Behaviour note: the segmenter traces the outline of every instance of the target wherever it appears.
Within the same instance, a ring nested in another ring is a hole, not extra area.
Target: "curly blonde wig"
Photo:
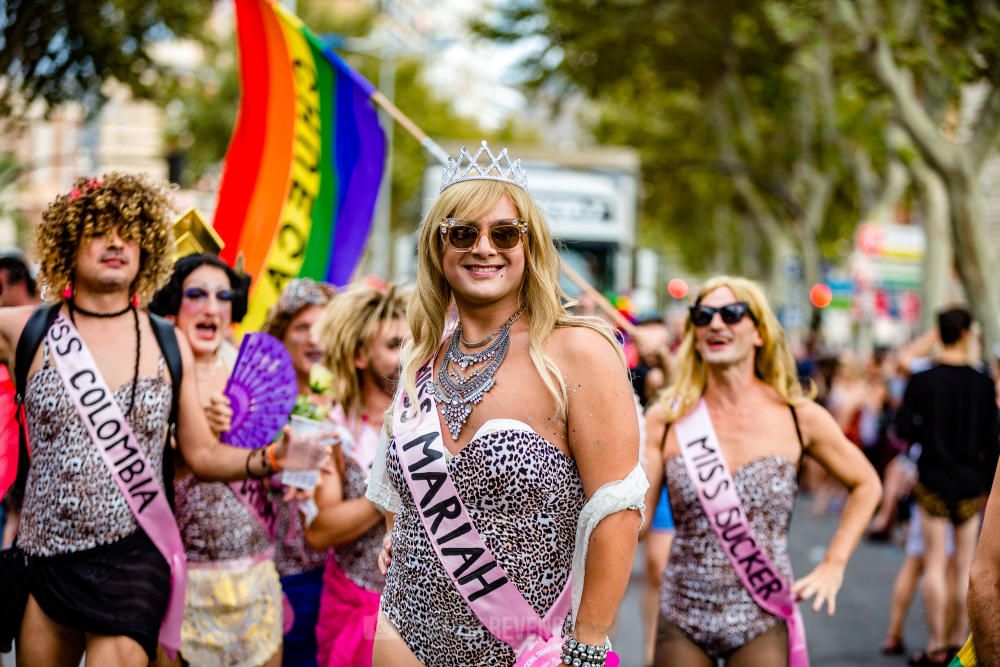
[[[123,239],[137,241],[140,248],[140,268],[131,288],[132,293],[145,303],[169,280],[172,269],[172,251],[174,242],[172,218],[176,210],[164,187],[144,174],[130,174],[111,172],[98,179],[78,178],[69,193],[58,196],[44,211],[42,223],[37,227],[35,240],[36,257],[40,265],[39,281],[48,296],[61,294],[74,279],[77,250],[84,240],[102,236],[115,229]]]

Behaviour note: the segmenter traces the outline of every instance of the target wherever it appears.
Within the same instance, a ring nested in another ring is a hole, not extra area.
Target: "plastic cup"
[[[331,447],[337,442],[337,430],[335,425],[327,421],[318,421],[294,415],[291,418],[291,436],[286,458],[285,469],[282,473],[281,481],[285,485],[308,490],[314,489],[318,483],[321,465]]]

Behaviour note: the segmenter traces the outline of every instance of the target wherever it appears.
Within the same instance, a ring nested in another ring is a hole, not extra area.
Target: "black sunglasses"
[[[453,218],[443,218],[440,225],[440,231],[447,244],[453,249],[460,252],[467,252],[474,248],[479,241],[480,229],[469,221]],[[522,234],[527,233],[527,224],[522,220],[514,218],[494,221],[487,231],[490,242],[496,250],[501,252],[513,250],[520,243]]]
[[[193,301],[200,302],[207,300],[209,292],[202,288],[193,287],[183,290],[183,298]],[[234,293],[230,290],[220,290],[214,293],[216,300],[226,303],[231,303],[234,298]]]
[[[747,316],[757,325],[757,320],[751,311],[747,302],[741,301],[715,307],[700,304],[692,306],[689,311],[692,323],[698,328],[710,325],[716,313],[719,313],[723,322],[728,325],[734,325]]]

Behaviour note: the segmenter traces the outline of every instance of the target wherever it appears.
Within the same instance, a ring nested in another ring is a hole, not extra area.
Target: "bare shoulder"
[[[14,307],[0,308],[0,333],[7,341],[11,347],[15,346],[28,320],[36,306],[20,306]]]
[[[580,372],[605,372],[623,369],[619,350],[608,338],[598,331],[589,327],[577,325],[556,328],[546,342],[546,350],[553,358],[564,374],[576,374]]]
[[[192,368],[194,364],[194,355],[186,336],[179,328],[175,326],[174,331],[177,341],[182,361],[183,369]]]
[[[649,404],[644,413],[647,424],[652,427],[653,426],[662,427],[666,425],[667,419],[667,413],[665,407],[658,401]]]
[[[807,400],[794,407],[804,439],[807,446],[817,440],[832,433],[839,434],[841,429],[829,411],[812,400]]]

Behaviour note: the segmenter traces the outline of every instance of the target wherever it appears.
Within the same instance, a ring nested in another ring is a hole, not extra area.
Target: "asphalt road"
[[[880,655],[879,648],[887,626],[889,602],[894,579],[903,557],[901,547],[890,545],[876,545],[863,541],[850,562],[845,577],[845,582],[838,597],[836,615],[832,617],[803,608],[812,667],[905,667],[905,657],[888,657]],[[790,542],[794,571],[801,575],[809,572],[821,558],[837,526],[838,516],[809,517],[805,502],[800,502],[793,516]],[[644,580],[638,558],[631,582],[617,623],[613,641],[621,657],[623,667],[642,667],[642,626],[638,607]],[[919,591],[911,607],[904,633],[908,652],[922,649],[927,637]]]

